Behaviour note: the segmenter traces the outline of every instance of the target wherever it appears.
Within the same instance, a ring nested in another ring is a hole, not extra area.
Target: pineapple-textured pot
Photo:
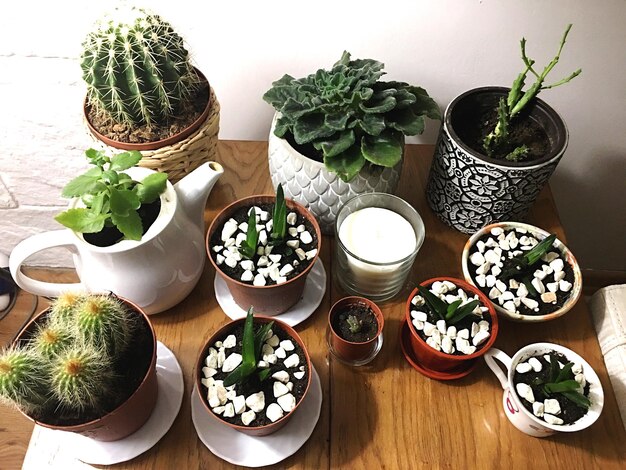
[[[321,235],[320,228],[315,218],[305,207],[289,199],[285,200],[288,211],[295,211],[306,219],[314,228],[317,238],[317,252],[306,268],[296,276],[283,283],[263,286],[256,286],[242,282],[227,275],[216,263],[211,253],[211,240],[216,230],[220,229],[229,218],[242,207],[250,207],[262,204],[275,204],[275,196],[258,195],[237,200],[225,208],[215,217],[208,230],[206,240],[206,248],[209,259],[216,272],[225,282],[236,304],[246,311],[252,305],[255,311],[263,315],[273,316],[283,313],[298,302],[302,296],[307,278],[319,256],[321,245]]]
[[[148,330],[152,347],[150,363],[136,390],[124,401],[111,411],[101,417],[82,423],[70,425],[54,425],[35,419],[24,411],[20,410],[24,416],[36,424],[50,429],[76,433],[98,441],[116,441],[128,436],[143,426],[150,416],[156,404],[158,396],[158,388],[156,370],[156,356],[157,344],[154,329],[146,314],[136,305],[127,300],[118,297],[128,308],[135,312],[146,325]],[[34,317],[20,332],[16,338],[14,345],[28,340],[36,330],[37,326],[48,314],[50,310],[46,309]]]
[[[268,150],[269,170],[274,189],[281,183],[286,197],[296,201],[309,209],[318,221],[323,234],[332,234],[335,220],[341,206],[356,195],[370,192],[395,193],[400,177],[403,159],[395,167],[387,168],[377,167],[367,164],[363,168],[350,182],[344,182],[334,173],[329,172],[322,163],[307,157],[293,148],[287,140],[275,136],[274,131],[277,117],[275,114],[269,134]]]
[[[464,233],[472,233],[490,223],[505,220],[519,221],[524,220],[530,208],[554,171],[568,145],[568,133],[564,122],[557,112],[537,97],[528,109],[528,117],[538,123],[547,133],[550,143],[550,149],[544,157],[530,162],[512,162],[491,158],[474,151],[461,139],[459,130],[468,122],[475,122],[486,109],[496,106],[499,98],[508,94],[508,87],[484,87],[468,91],[460,95],[449,104],[445,112],[443,125],[436,147],[427,188],[427,199],[430,206],[439,218],[447,224]]]

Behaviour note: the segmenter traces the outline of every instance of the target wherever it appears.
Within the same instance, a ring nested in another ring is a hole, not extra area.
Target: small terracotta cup
[[[305,400],[310,388],[311,381],[312,367],[309,354],[302,340],[293,328],[287,324],[277,319],[265,316],[260,316],[254,315],[254,325],[263,324],[274,320],[274,328],[278,326],[289,335],[290,338],[296,341],[302,350],[306,359],[307,381],[305,391],[301,398],[297,403],[294,409],[275,422],[262,426],[241,426],[229,423],[221,418],[213,412],[208,403],[206,387],[200,382],[203,377],[202,371],[209,349],[216,341],[224,339],[235,327],[245,322],[245,318],[237,319],[226,324],[216,331],[203,346],[201,350],[196,363],[194,377],[195,377],[196,391],[200,397],[200,401],[210,416],[222,424],[245,434],[253,436],[263,436],[271,434],[277,431],[287,424],[302,402]]]
[[[450,281],[468,293],[479,295],[481,305],[486,306],[491,320],[491,327],[489,339],[471,355],[454,355],[448,354],[435,350],[426,343],[417,332],[412,324],[411,311],[413,307],[411,303],[412,298],[419,293],[417,287],[412,291],[407,300],[405,310],[405,314],[411,334],[410,339],[411,347],[416,358],[424,368],[440,372],[456,372],[469,368],[474,362],[474,360],[485,354],[495,341],[498,333],[498,318],[493,306],[487,297],[480,290],[464,281],[459,279],[448,277],[440,277],[430,279],[421,283],[421,285],[427,287],[437,281]]]
[[[330,330],[330,335],[331,347],[339,358],[351,362],[358,362],[364,360],[373,354],[376,347],[378,338],[382,332],[384,324],[384,318],[381,309],[372,301],[366,298],[357,296],[349,296],[341,299],[334,304],[329,311],[328,322],[328,326]],[[351,305],[364,305],[370,308],[374,314],[378,325],[378,329],[376,335],[368,341],[359,343],[348,341],[338,335],[333,328],[333,319]]]
[[[573,351],[560,345],[549,343],[534,343],[519,349],[512,358],[502,351],[494,348],[485,354],[484,360],[497,377],[504,391],[503,398],[503,406],[506,416],[517,429],[533,437],[546,437],[559,432],[575,432],[591,426],[599,417],[603,408],[604,400],[604,394],[599,378],[591,366],[580,356]],[[533,356],[546,354],[555,351],[562,354],[570,361],[582,364],[585,377],[590,385],[589,396],[591,407],[585,415],[577,421],[569,425],[556,425],[550,424],[538,418],[525,408],[515,390],[513,379],[517,364],[524,361]],[[496,362],[497,359],[505,368],[505,373]]]
[[[303,206],[291,200],[285,200],[288,210],[296,212],[306,218],[314,228],[318,240],[316,256],[312,259],[306,269],[296,276],[281,284],[261,286],[255,286],[241,282],[226,275],[214,261],[211,251],[211,239],[215,231],[219,229],[236,211],[243,207],[250,207],[261,204],[275,204],[275,196],[258,195],[240,199],[223,209],[212,222],[207,233],[206,248],[209,259],[217,274],[223,278],[236,304],[246,311],[252,305],[255,311],[261,314],[271,316],[277,315],[286,311],[301,299],[307,277],[318,258],[321,247],[321,232],[315,217]]]
[[[23,412],[25,416],[36,424],[51,429],[77,433],[92,439],[100,441],[115,441],[128,436],[143,426],[150,416],[156,404],[158,396],[158,389],[156,371],[156,336],[152,325],[147,315],[136,305],[126,299],[118,297],[128,307],[139,314],[148,327],[152,345],[151,362],[139,386],[129,398],[115,409],[101,417],[85,423],[68,426],[52,425],[35,419]],[[34,317],[19,333],[14,344],[27,339],[35,332],[36,327],[48,314],[50,310],[46,309]]]
[[[541,322],[555,319],[567,313],[577,302],[582,292],[582,274],[578,263],[570,250],[557,238],[554,242],[553,246],[561,253],[573,270],[574,276],[574,282],[568,299],[562,307],[546,315],[524,315],[508,311],[495,303],[493,304],[498,314],[513,321],[524,322]],[[463,275],[466,281],[475,286],[475,284],[470,272],[469,254],[470,250],[477,241],[486,234],[490,233],[491,229],[499,227],[508,230],[516,228],[522,228],[540,240],[550,235],[547,231],[532,225],[518,222],[498,222],[486,226],[478,231],[469,238],[464,247],[462,254],[462,265]]]

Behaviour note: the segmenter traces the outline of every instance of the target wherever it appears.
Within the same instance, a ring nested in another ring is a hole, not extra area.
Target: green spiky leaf
[[[552,246],[556,238],[556,234],[551,234],[540,242],[534,247],[525,254],[524,257],[528,265],[531,266],[540,260],[542,256],[548,252]]]
[[[436,296],[432,293],[430,291],[428,288],[418,284],[418,289],[420,293],[428,305],[431,309],[440,319],[445,320],[447,312],[448,307],[447,303]]]
[[[258,234],[256,224],[256,212],[253,206],[250,211],[246,236],[246,240],[243,240],[239,248],[241,255],[248,259],[252,259],[256,253],[258,242]]]
[[[282,243],[286,235],[286,222],[287,210],[282,184],[278,184],[276,195],[276,200],[273,211],[273,223],[271,235],[271,239],[276,243]]]

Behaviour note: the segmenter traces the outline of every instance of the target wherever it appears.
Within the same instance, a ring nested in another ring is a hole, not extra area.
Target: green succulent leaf
[[[273,326],[275,322],[271,321],[262,325],[262,326],[254,336],[254,340],[256,359],[260,359],[261,355],[262,347],[266,336]]]
[[[448,304],[446,313],[445,318],[447,320],[453,317],[457,309],[462,302],[462,301],[463,300],[459,299],[450,304]]]
[[[559,372],[555,381],[556,382],[561,382],[567,380],[573,379],[574,378],[574,374],[572,372],[573,363],[571,361],[564,365],[564,366]]]
[[[402,158],[403,147],[400,140],[396,135],[389,133],[384,133],[377,136],[364,136],[361,141],[361,150],[364,158],[373,163],[385,167],[394,167]]]
[[[116,171],[120,171],[128,169],[138,164],[142,157],[141,153],[137,151],[131,151],[118,154],[111,158],[110,170]]]
[[[581,386],[574,380],[565,380],[560,382],[552,383],[548,383],[544,385],[544,389],[548,394],[554,393],[558,393],[570,391],[577,391]]]
[[[253,308],[251,306],[248,310],[244,325],[242,343],[242,364],[246,364],[247,366],[256,367],[257,362],[256,358],[255,339],[254,329]]]
[[[577,391],[564,391],[560,393],[578,406],[586,410],[590,408],[592,403],[590,399],[581,393]]]
[[[248,226],[246,235],[246,239],[241,243],[239,250],[244,257],[248,259],[252,259],[256,253],[258,242],[258,234],[256,226],[256,212],[253,206],[250,211],[248,222]]]
[[[286,222],[287,210],[282,184],[279,184],[277,188],[276,199],[273,211],[273,222],[272,231],[270,236],[275,243],[280,243],[284,240],[286,233]]]
[[[265,368],[267,369],[262,369],[262,370],[258,372],[258,378],[260,382],[262,382],[266,380],[270,375],[272,371],[270,368]]]
[[[456,324],[469,315],[470,315],[479,303],[479,300],[474,300],[467,303],[456,309],[450,317],[451,318],[446,318],[446,321],[451,324]]]
[[[235,384],[240,383],[243,381],[253,373],[254,373],[257,367],[251,367],[250,365],[242,363],[236,368],[227,376],[225,378],[223,384],[224,387],[228,387]]]
[[[553,244],[556,238],[556,234],[552,234],[540,242],[534,247],[525,254],[524,256],[528,265],[531,266],[535,264],[545,254],[549,251]]]
[[[96,233],[102,230],[109,215],[96,213],[84,208],[78,208],[76,209],[69,209],[55,216],[55,220],[70,229],[80,233]]]
[[[338,155],[331,157],[324,157],[324,162],[325,166],[328,170],[337,174],[339,178],[346,182],[351,180],[359,173],[365,164],[366,161],[359,147],[353,145]]]
[[[149,203],[153,202],[165,191],[167,179],[168,178],[167,174],[158,172],[151,174],[142,180],[141,183],[136,186],[137,190],[136,191],[137,196],[142,203]]]
[[[126,215],[122,215],[115,213],[111,213],[111,219],[113,223],[118,229],[124,235],[126,239],[140,241],[143,234],[143,228],[140,217],[135,210],[129,210]]]
[[[421,285],[418,285],[418,290],[420,294],[424,299],[430,308],[440,319],[445,320],[447,312],[448,306],[445,302],[431,292],[428,287],[425,287]]]

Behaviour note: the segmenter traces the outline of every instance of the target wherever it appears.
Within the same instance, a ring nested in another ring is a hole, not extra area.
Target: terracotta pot
[[[426,287],[437,281],[442,281],[447,280],[453,283],[467,292],[478,295],[480,300],[481,304],[487,307],[491,322],[490,337],[486,342],[471,355],[453,355],[444,353],[436,350],[429,346],[420,336],[416,331],[412,324],[412,319],[410,313],[412,308],[411,299],[419,293],[417,287],[412,291],[407,300],[405,310],[405,316],[411,333],[410,338],[411,347],[415,356],[424,368],[440,372],[455,372],[472,366],[475,360],[483,355],[492,346],[496,339],[498,331],[498,318],[494,308],[487,296],[475,287],[462,280],[450,277],[439,277],[430,279],[421,283],[421,285]]]
[[[122,301],[139,315],[149,328],[152,346],[151,361],[149,366],[141,383],[129,398],[112,411],[101,417],[85,423],[66,426],[48,424],[37,420],[23,412],[21,413],[36,424],[51,429],[77,433],[98,441],[113,441],[121,439],[131,434],[140,428],[149,418],[156,404],[158,393],[156,370],[156,338],[154,330],[146,314],[137,306],[128,300],[118,297]],[[42,319],[48,314],[49,310],[47,309],[34,317],[19,333],[14,344],[31,335],[38,321]]]
[[[384,324],[384,319],[381,309],[372,301],[364,297],[352,296],[343,298],[338,301],[331,307],[328,317],[328,323],[331,335],[330,338],[332,348],[339,357],[347,361],[360,361],[365,359],[371,355],[376,347],[378,338],[382,332]],[[343,312],[347,307],[353,305],[364,305],[370,308],[374,314],[378,325],[377,333],[373,338],[365,342],[351,342],[341,337],[333,328],[333,321],[335,317]]]
[[[277,325],[293,339],[298,343],[306,359],[307,381],[306,387],[304,393],[296,405],[294,409],[275,422],[261,426],[241,426],[230,423],[222,419],[212,411],[208,403],[207,398],[206,387],[200,382],[203,377],[202,369],[210,347],[217,341],[224,338],[235,328],[240,324],[245,323],[245,318],[234,320],[224,325],[215,332],[204,345],[201,350],[196,363],[194,377],[195,377],[196,393],[200,395],[200,400],[207,412],[212,418],[225,425],[233,429],[248,435],[255,436],[263,436],[271,434],[277,431],[287,424],[300,405],[305,399],[310,388],[311,380],[312,367],[309,354],[302,340],[293,328],[281,321],[270,317],[254,315],[254,322],[255,325],[274,321],[274,328]]]
[[[496,107],[500,97],[505,97],[510,89],[502,87],[482,87],[462,93],[448,105],[431,167],[427,189],[427,197],[430,207],[443,222],[464,233],[472,233],[490,223],[505,220],[523,220],[540,192],[547,182],[567,148],[568,134],[564,121],[547,103],[537,98],[519,116],[526,115],[546,131],[550,142],[550,148],[544,157],[528,162],[513,162],[491,158],[472,149],[462,140],[469,125],[477,122],[484,110]]]
[[[124,150],[149,151],[159,149],[176,143],[186,138],[199,129],[201,125],[205,122],[209,114],[212,105],[209,92],[210,87],[206,78],[198,69],[195,69],[202,83],[206,83],[207,94],[209,98],[205,107],[202,113],[192,124],[176,134],[167,138],[152,142],[136,143],[129,143],[117,141],[107,137],[98,132],[89,119],[89,113],[90,107],[86,97],[83,106],[84,119],[91,133],[99,140],[111,147]]]
[[[244,198],[236,201],[225,208],[215,217],[208,230],[206,241],[206,248],[209,259],[215,269],[217,274],[224,279],[234,300],[242,309],[247,310],[250,306],[254,307],[255,312],[266,315],[273,316],[284,312],[294,305],[301,299],[307,277],[318,258],[321,247],[321,234],[319,226],[312,214],[299,204],[291,200],[286,199],[287,208],[305,217],[314,228],[316,233],[318,242],[316,255],[310,262],[306,269],[296,276],[281,284],[261,286],[255,286],[241,282],[226,275],[216,263],[212,257],[210,243],[213,233],[217,230],[241,207],[250,207],[261,204],[274,204],[276,196],[260,195]]]
[[[546,315],[524,315],[508,311],[494,302],[493,304],[496,310],[499,315],[514,321],[525,322],[541,322],[555,319],[567,313],[577,302],[582,292],[582,275],[579,265],[574,256],[571,252],[560,240],[556,239],[553,245],[560,252],[572,269],[574,274],[574,281],[569,297],[562,307]],[[476,242],[493,228],[500,227],[506,230],[513,228],[521,228],[525,229],[530,233],[542,239],[550,235],[548,232],[535,226],[518,222],[499,222],[484,227],[469,238],[464,247],[462,255],[462,269],[465,280],[475,286],[474,280],[470,274],[468,261],[470,250]]]

